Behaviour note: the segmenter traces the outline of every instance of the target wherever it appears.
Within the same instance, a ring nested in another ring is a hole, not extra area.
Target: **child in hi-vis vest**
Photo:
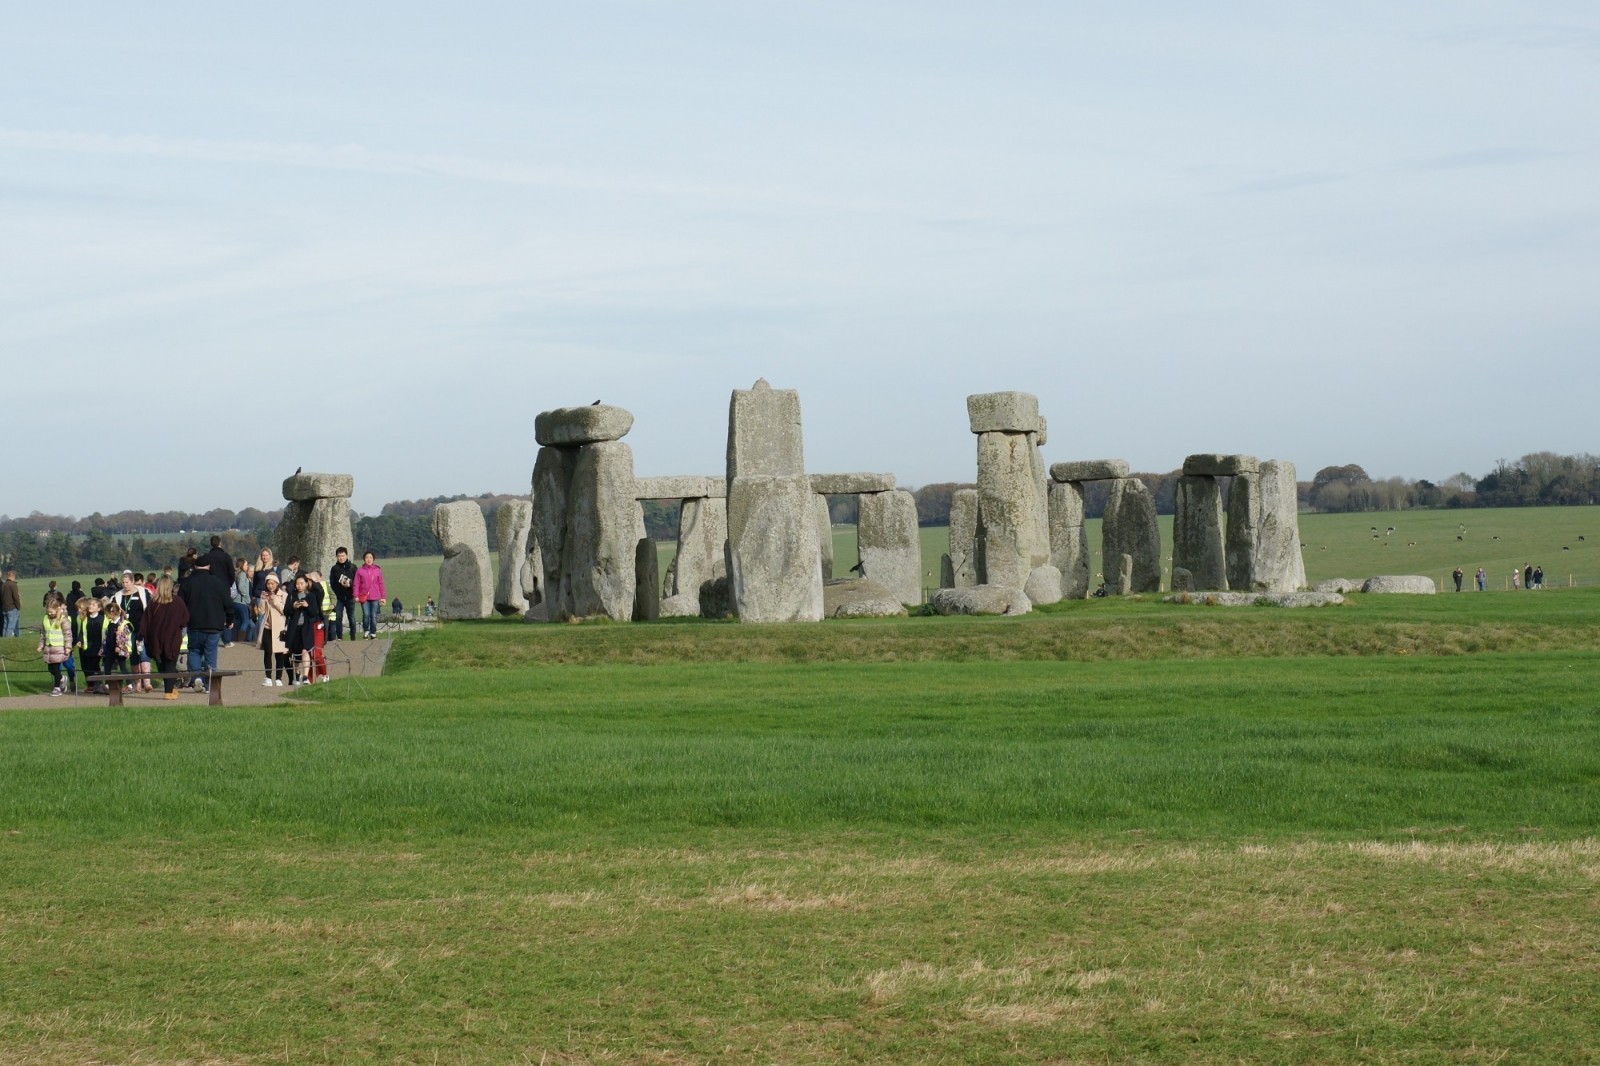
[[[54,685],[51,696],[61,696],[64,692],[62,671],[71,669],[73,636],[73,627],[66,611],[64,601],[57,599],[50,602],[41,625],[41,634],[38,648],[51,674]],[[76,693],[75,673],[71,677],[71,692]]]

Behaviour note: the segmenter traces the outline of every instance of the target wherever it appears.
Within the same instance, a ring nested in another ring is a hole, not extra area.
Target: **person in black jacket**
[[[207,564],[212,574],[220,579],[229,589],[234,585],[235,576],[233,560],[229,552],[222,548],[222,538],[218,535],[213,535],[210,539],[210,550],[199,558],[200,562]]]
[[[344,621],[348,618],[350,634],[354,637],[357,633],[355,614],[354,586],[356,567],[350,559],[348,550],[344,547],[339,547],[336,552],[336,562],[329,572],[329,581],[335,596],[335,610],[328,634],[328,639],[339,640],[345,634]]]
[[[180,582],[180,594],[189,609],[188,646],[188,670],[196,674],[217,670],[218,642],[231,614],[231,597],[227,586],[213,574],[203,561],[198,560]],[[209,687],[199,676],[194,681],[195,689],[204,691]]]

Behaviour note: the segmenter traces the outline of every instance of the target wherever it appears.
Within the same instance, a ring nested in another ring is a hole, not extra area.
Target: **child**
[[[105,605],[102,633],[102,672],[106,674],[116,673],[129,674],[129,659],[133,649],[132,627],[119,604],[113,600]]]
[[[91,595],[79,600],[79,605],[84,614],[81,620],[77,647],[86,678],[101,674],[101,661],[104,639],[105,620],[101,613],[102,604],[100,599]],[[93,686],[92,691],[103,695],[109,692],[104,682]]]
[[[71,670],[73,628],[65,608],[64,600],[58,596],[49,601],[41,627],[39,650],[52,676],[54,686],[50,694],[54,696],[63,695],[62,673],[64,668]],[[76,694],[75,674],[71,674],[71,691]]]

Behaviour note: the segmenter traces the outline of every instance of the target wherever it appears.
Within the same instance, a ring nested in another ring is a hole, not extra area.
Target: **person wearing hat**
[[[286,637],[286,597],[276,573],[269,570],[263,581],[263,591],[258,601],[260,626],[256,642],[263,652],[264,686],[284,686],[284,674],[289,670]]]

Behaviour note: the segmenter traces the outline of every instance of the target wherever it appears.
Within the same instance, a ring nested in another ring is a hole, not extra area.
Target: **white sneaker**
[[[321,678],[321,682],[325,684],[331,682],[331,676],[325,675]]]
[[[265,676],[262,683],[263,687],[273,687],[273,679]]]
[[[52,696],[59,696],[63,695],[64,691],[62,687],[56,685],[49,694]]]
[[[280,678],[274,680],[274,684],[278,687],[284,687],[284,681]]]

